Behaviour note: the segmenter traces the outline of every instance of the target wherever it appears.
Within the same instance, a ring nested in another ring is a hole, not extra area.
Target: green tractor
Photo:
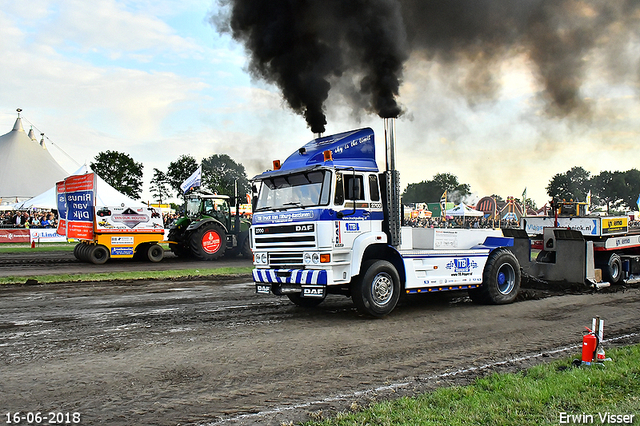
[[[231,256],[241,255],[246,259],[252,258],[249,235],[251,220],[243,219],[238,215],[232,215],[230,205],[230,197],[225,195],[217,195],[204,191],[199,191],[188,194],[185,198],[184,216],[179,218],[171,227],[168,234],[168,242],[171,250],[177,257],[193,257],[200,260],[216,260],[224,255]],[[239,206],[236,200],[236,212],[239,212]]]

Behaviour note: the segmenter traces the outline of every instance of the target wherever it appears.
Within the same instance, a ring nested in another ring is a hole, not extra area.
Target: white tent
[[[463,203],[461,203],[451,209],[447,210],[445,215],[455,217],[483,217],[484,213],[480,211],[473,209],[469,207]]]
[[[58,164],[45,147],[44,138],[41,143],[36,142],[33,130],[26,134],[22,125],[22,119],[18,117],[12,130],[8,133],[0,136],[0,199],[5,198],[4,205],[8,199],[27,199],[45,190],[56,182],[63,179],[68,173]]]
[[[127,206],[136,207],[140,207],[147,204],[134,200],[116,190],[96,174],[96,206],[118,206],[123,204]],[[20,203],[15,204],[14,208],[19,210],[34,209],[57,209],[56,194],[56,190],[55,186],[39,195]],[[92,172],[87,165],[83,165],[83,166],[71,175],[80,175]]]

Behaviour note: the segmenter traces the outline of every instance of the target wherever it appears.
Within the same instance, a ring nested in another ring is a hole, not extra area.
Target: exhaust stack
[[[396,169],[395,156],[395,118],[384,118],[385,141],[386,161],[386,170],[384,173],[384,178],[386,186],[385,197],[385,208],[389,223],[385,225],[385,231],[389,238],[389,242],[392,246],[397,247],[401,245],[401,213],[399,173]]]

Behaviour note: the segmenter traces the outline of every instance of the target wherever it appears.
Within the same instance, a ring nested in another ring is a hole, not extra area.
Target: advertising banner
[[[92,173],[81,175],[68,176],[64,181],[57,184],[57,191],[63,189],[66,217],[61,215],[59,220],[66,219],[66,234],[67,238],[85,239],[93,239],[93,226],[95,194],[95,175]],[[60,205],[60,191],[58,194],[58,202]],[[61,189],[61,183],[65,185]]]
[[[66,236],[66,210],[65,187],[65,182],[61,181],[56,183],[56,199],[58,215],[58,225],[57,232],[59,235]]]
[[[96,232],[103,233],[164,233],[164,227],[161,213],[159,209],[151,207],[104,206],[106,207],[97,207],[95,214]]]
[[[0,229],[0,243],[29,243],[29,229]]]
[[[63,242],[67,241],[65,236],[58,234],[57,229],[47,228],[32,228],[29,230],[30,234],[30,241],[38,243]]]

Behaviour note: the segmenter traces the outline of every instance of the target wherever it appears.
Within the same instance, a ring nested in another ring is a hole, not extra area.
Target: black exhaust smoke
[[[597,0],[217,0],[221,9],[212,19],[220,32],[227,32],[244,45],[250,55],[249,70],[254,77],[277,84],[289,106],[304,117],[314,133],[324,133],[326,122],[325,105],[332,87],[340,86],[342,95],[358,110],[363,108],[384,118],[397,117],[403,111],[397,101],[405,62],[412,56],[451,65],[473,64],[462,86],[470,99],[478,92],[490,97],[495,90],[500,61],[510,56],[525,54],[534,66],[544,86],[543,96],[549,103],[549,113],[562,117],[572,114],[579,116],[588,110],[588,104],[581,98],[580,89],[587,69],[593,62],[608,67],[607,75],[620,79],[630,76],[638,78],[638,59],[626,45],[640,34],[640,0],[619,0],[612,2]]]

